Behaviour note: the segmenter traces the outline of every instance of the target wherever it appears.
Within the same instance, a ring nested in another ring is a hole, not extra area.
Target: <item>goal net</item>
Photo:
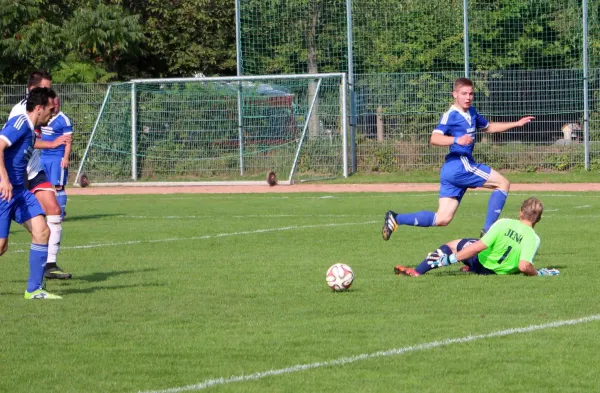
[[[348,167],[346,89],[345,73],[328,74],[134,80],[110,85],[97,118],[77,173],[76,184],[84,173],[92,184],[179,182],[193,184],[230,184],[254,182],[265,185],[268,172],[274,172],[280,184],[309,180],[347,176]]]

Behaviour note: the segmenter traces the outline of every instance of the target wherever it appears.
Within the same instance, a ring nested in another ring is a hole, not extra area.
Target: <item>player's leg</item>
[[[34,194],[46,214],[47,223],[50,230],[50,236],[48,248],[48,258],[46,266],[45,278],[52,279],[69,279],[73,276],[69,273],[65,272],[58,266],[56,261],[59,250],[62,237],[62,226],[61,209],[57,201],[55,191],[46,179],[45,174],[42,170],[34,179],[30,180],[30,189]]]
[[[64,187],[66,184],[68,177],[68,169],[62,168],[61,165],[62,157],[42,157],[41,160],[46,176],[56,191],[56,199],[61,209],[61,218],[64,219],[67,197]]]
[[[0,255],[3,255],[8,249],[8,241],[12,219],[14,218],[14,210],[15,198],[13,197],[10,201],[0,200]]]
[[[25,299],[59,299],[62,297],[47,292],[43,286],[44,270],[46,263],[48,252],[48,243],[50,232],[46,222],[42,208],[34,196],[29,191],[23,190],[16,199],[17,207],[15,213],[15,221],[22,224],[32,235],[32,240],[29,255],[30,274],[25,295]]]
[[[394,270],[395,274],[399,275],[418,276],[422,275],[435,268],[430,265],[429,262],[439,259],[441,255],[449,255],[456,252],[456,248],[461,239],[457,239],[444,244],[434,251],[430,252],[420,264],[414,269],[405,267],[400,265],[397,265]]]
[[[66,191],[63,186],[57,186],[55,187],[56,193],[56,198],[60,208],[61,208],[61,219],[63,220],[66,215],[66,211],[67,197]]]
[[[494,170],[490,169],[489,177],[483,186],[483,187],[493,189],[489,199],[487,213],[481,236],[486,233],[489,229],[498,219],[505,204],[510,187],[510,182],[503,176]]]
[[[460,161],[457,160],[445,163],[440,172],[440,187],[438,212],[426,211],[421,211],[413,213],[399,214],[393,211],[388,211],[385,216],[382,231],[382,236],[384,240],[389,240],[393,232],[401,225],[405,225],[425,227],[442,226],[446,226],[451,222],[463,196],[467,188],[456,182],[457,174],[464,170]]]
[[[382,228],[382,236],[384,240],[388,240],[399,225],[407,225],[423,227],[446,226],[451,222],[460,203],[460,199],[464,193],[462,189],[459,197],[440,197],[437,212],[427,211],[422,211],[411,213],[399,214],[392,211],[387,212],[384,219],[384,224]]]

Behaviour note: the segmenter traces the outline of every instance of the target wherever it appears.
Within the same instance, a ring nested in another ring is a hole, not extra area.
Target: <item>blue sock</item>
[[[42,287],[43,276],[47,258],[48,252],[48,244],[36,244],[32,243],[30,249],[29,257],[30,273],[28,281],[27,291],[32,292]]]
[[[425,259],[414,269],[421,275],[426,273],[430,270],[432,270],[432,267],[427,263],[427,259]],[[444,244],[438,248],[440,250],[445,254],[449,255],[452,254],[452,250],[448,245]]]
[[[489,199],[487,215],[483,229],[487,232],[492,225],[497,221],[504,206],[508,195],[508,193],[502,190],[496,189],[492,193]]]
[[[67,195],[64,189],[63,190],[57,191],[56,196],[57,201],[61,209],[61,218],[64,218],[64,213],[66,208],[67,200]]]
[[[424,227],[428,227],[435,226],[435,213],[428,211],[421,211],[419,212],[403,214],[398,214],[396,217],[396,221],[398,225],[407,225]]]

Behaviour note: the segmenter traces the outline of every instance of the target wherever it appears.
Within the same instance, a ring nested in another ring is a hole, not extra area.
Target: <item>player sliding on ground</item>
[[[425,259],[414,269],[399,265],[394,268],[396,275],[419,276],[433,269],[451,265],[461,261],[464,265],[463,270],[482,275],[488,275],[495,274],[500,275],[520,273],[530,276],[536,276],[559,275],[559,270],[543,268],[537,271],[533,264],[534,257],[540,244],[540,239],[533,228],[540,221],[543,210],[543,204],[537,199],[533,197],[524,201],[520,209],[519,220],[509,219],[502,219],[493,224],[490,229],[480,240],[468,238],[454,240],[439,247],[436,251],[429,253]]]
[[[516,122],[489,122],[476,111],[471,105],[474,98],[473,82],[466,78],[459,78],[454,82],[453,91],[454,103],[447,112],[442,115],[439,123],[433,131],[430,141],[431,145],[442,146],[449,146],[449,153],[446,157],[440,175],[440,181],[439,204],[437,212],[425,211],[403,214],[398,214],[391,210],[386,213],[382,233],[383,239],[387,241],[399,225],[405,225],[425,227],[446,226],[451,222],[465,193],[468,188],[484,187],[494,190],[489,199],[487,214],[481,235],[482,236],[499,217],[508,195],[510,185],[509,181],[500,174],[486,165],[475,161],[472,155],[475,141],[475,136],[478,129],[488,133],[503,132],[516,127],[521,127],[532,121],[535,117],[527,116]]]

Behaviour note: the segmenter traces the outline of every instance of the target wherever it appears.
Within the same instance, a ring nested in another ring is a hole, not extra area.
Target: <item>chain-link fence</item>
[[[354,128],[356,132],[356,166],[359,171],[390,171],[437,167],[441,164],[445,150],[428,145],[428,139],[439,118],[451,102],[451,86],[455,78],[467,75],[474,81],[477,93],[475,107],[491,121],[514,121],[524,115],[535,115],[536,121],[524,127],[499,135],[484,136],[475,151],[476,158],[500,169],[531,171],[543,169],[562,170],[587,167],[600,170],[600,107],[599,103],[600,39],[599,7],[580,0],[368,0],[363,1],[341,0],[238,0],[240,37],[239,48],[241,72],[246,75],[343,71],[349,73]],[[589,86],[586,103],[583,83],[586,75]],[[584,130],[590,133],[586,145]]]

